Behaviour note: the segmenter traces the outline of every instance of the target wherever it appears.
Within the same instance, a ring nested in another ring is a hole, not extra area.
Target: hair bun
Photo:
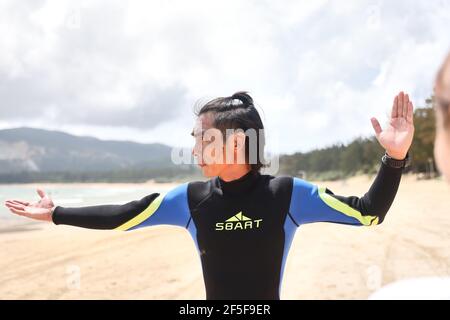
[[[236,99],[241,101],[245,107],[249,107],[253,106],[253,100],[251,96],[246,92],[244,91],[240,91],[242,92],[237,92],[232,95],[231,98],[232,99]]]

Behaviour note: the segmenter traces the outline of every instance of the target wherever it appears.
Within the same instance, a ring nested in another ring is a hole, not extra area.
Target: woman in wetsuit
[[[38,190],[41,200],[35,204],[19,200],[7,200],[6,205],[13,213],[35,219],[86,228],[128,230],[163,224],[178,226],[187,229],[196,245],[201,259],[207,299],[278,299],[285,263],[295,231],[300,225],[315,222],[328,222],[360,226],[372,226],[382,223],[395,197],[406,162],[414,131],[413,118],[413,106],[407,95],[402,92],[394,99],[389,125],[383,130],[377,120],[373,118],[372,123],[378,140],[387,152],[381,157],[379,171],[368,192],[362,197],[336,195],[328,189],[319,187],[301,179],[286,176],[278,177],[261,174],[260,170],[264,164],[263,154],[264,144],[263,124],[251,97],[246,92],[239,92],[231,96],[211,100],[199,110],[196,124],[192,133],[195,139],[193,154],[197,158],[203,174],[210,180],[183,184],[164,195],[155,193],[123,205],[104,205],[74,208],[56,206],[42,190]]]

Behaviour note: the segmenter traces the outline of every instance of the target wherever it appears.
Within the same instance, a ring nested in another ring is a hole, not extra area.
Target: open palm
[[[54,204],[52,200],[43,190],[38,188],[37,192],[40,197],[39,201],[32,203],[26,201],[20,200],[7,200],[5,203],[6,206],[12,213],[31,218],[36,220],[47,221],[51,221],[52,219],[51,215]]]
[[[392,109],[390,121],[386,128],[383,131],[377,119],[372,118],[372,124],[376,134],[377,140],[390,156],[396,159],[404,159],[413,141],[414,130],[413,115],[414,110],[413,105],[409,98],[408,94],[401,92],[395,97]]]

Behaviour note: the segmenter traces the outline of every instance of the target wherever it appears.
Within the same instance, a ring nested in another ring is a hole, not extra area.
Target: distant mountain
[[[16,173],[75,172],[105,172],[110,171],[152,169],[160,171],[166,169],[176,170],[182,168],[174,166],[171,160],[171,147],[161,144],[146,144],[124,141],[105,141],[90,137],[84,137],[76,136],[62,132],[30,128],[18,128],[12,129],[0,130],[0,175],[6,175],[10,176]]]

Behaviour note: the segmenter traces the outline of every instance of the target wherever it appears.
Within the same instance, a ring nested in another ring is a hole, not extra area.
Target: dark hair
[[[226,136],[226,129],[241,129],[245,132],[249,129],[253,129],[256,131],[257,149],[256,163],[250,164],[252,171],[257,172],[264,166],[264,161],[263,157],[265,141],[264,131],[260,132],[264,127],[259,114],[254,105],[252,97],[245,91],[235,92],[232,96],[226,97],[220,97],[209,101],[201,107],[195,112],[197,116],[210,112],[213,116],[213,126],[221,131],[224,137]],[[246,135],[245,142],[245,153],[246,161],[249,162],[249,154],[250,150],[249,143],[249,139]]]

